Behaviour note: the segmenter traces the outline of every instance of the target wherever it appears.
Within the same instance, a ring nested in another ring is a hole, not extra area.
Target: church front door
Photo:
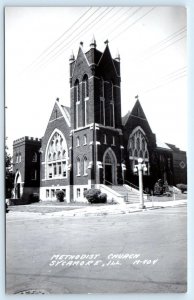
[[[113,184],[112,180],[113,182],[112,178],[112,174],[113,176],[112,172],[113,174],[112,165],[110,165],[106,164],[105,167],[105,184],[107,185],[111,185]]]
[[[117,168],[117,162],[116,157],[112,149],[109,148],[105,153],[104,156],[103,160],[104,178],[104,184],[109,185],[116,185],[117,183]]]

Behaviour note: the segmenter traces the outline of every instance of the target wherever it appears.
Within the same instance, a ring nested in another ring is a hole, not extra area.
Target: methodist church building
[[[186,183],[187,166],[186,159],[186,153],[170,143],[159,143],[150,126],[137,96],[134,108],[123,117],[121,116],[120,63],[120,57],[112,58],[107,41],[103,52],[97,50],[95,38],[93,39],[87,52],[84,52],[81,42],[76,59],[72,53],[69,61],[70,77],[70,107],[64,106],[58,97],[55,101],[45,133],[41,139],[26,137],[15,140],[13,144],[13,158],[15,178],[14,185],[14,198],[27,198],[34,192],[39,193],[40,200],[56,200],[55,194],[57,190],[64,190],[66,202],[84,200],[84,191],[92,187],[99,188],[110,196],[112,190],[112,198],[119,193],[119,186],[129,190],[129,187],[138,188],[138,175],[134,171],[134,167],[140,156],[148,168],[143,175],[144,190],[150,191],[159,178],[171,185],[179,183]]]

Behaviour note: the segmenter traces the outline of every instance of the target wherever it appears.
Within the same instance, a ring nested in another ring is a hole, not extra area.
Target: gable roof
[[[71,126],[70,121],[70,114],[66,106],[62,106],[59,102],[59,101],[56,100],[56,104],[57,104],[66,122],[69,127]]]
[[[157,138],[156,137],[156,142],[157,148],[159,148],[172,151],[172,149],[168,146],[169,145],[163,142]]]
[[[131,111],[129,111],[123,116],[122,117],[122,124],[124,127],[131,113]]]
[[[62,105],[61,106],[62,110],[63,109],[66,116],[69,121],[70,124],[70,107]]]
[[[78,64],[78,59],[80,56],[84,57],[85,60],[88,66],[90,66],[90,64],[86,55],[83,50],[82,46],[80,46],[78,52],[75,62],[73,69],[72,75],[72,77],[76,68],[77,62]]]
[[[117,76],[119,76],[119,74],[117,74],[117,70],[114,63],[109,49],[108,44],[107,44],[105,49],[98,63],[98,66],[103,65],[103,69],[106,69],[106,65],[108,65],[112,66],[112,68]]]
[[[151,131],[151,129],[147,120],[146,116],[140,103],[140,102],[138,98],[135,104],[132,109],[132,111],[128,111],[128,113],[122,117],[122,123],[124,127],[127,123],[129,119],[134,117],[135,118],[143,120],[147,123],[150,129]]]

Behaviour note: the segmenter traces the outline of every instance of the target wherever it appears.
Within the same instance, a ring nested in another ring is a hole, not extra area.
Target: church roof
[[[70,107],[62,105],[61,106],[62,108],[69,122],[70,122]]]
[[[122,124],[124,127],[131,113],[131,111],[128,111],[122,118]]]
[[[178,152],[176,151],[180,151],[180,149],[173,144],[171,144],[167,143],[167,144],[172,150]]]
[[[173,150],[168,146],[169,145],[163,142],[157,138],[156,145],[157,143],[157,148],[160,148],[168,150]]]

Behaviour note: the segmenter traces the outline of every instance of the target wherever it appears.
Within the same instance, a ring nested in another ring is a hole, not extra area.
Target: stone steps
[[[124,197],[124,201],[127,203],[135,203],[139,202],[139,194],[137,190],[137,192],[131,191],[127,188],[124,186],[117,185],[113,185],[112,188],[112,189],[118,193],[122,196]]]

